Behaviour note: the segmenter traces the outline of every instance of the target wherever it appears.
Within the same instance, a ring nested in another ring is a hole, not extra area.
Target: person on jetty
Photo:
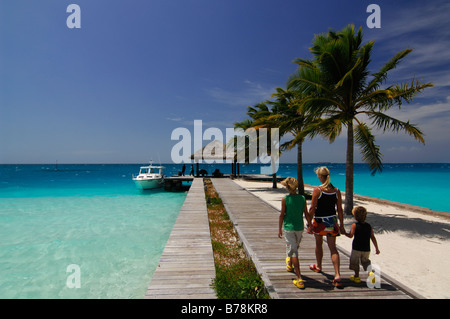
[[[327,243],[330,251],[331,257],[335,272],[335,276],[333,281],[333,285],[338,288],[342,287],[340,275],[340,257],[336,245],[336,237],[340,235],[340,230],[345,233],[343,218],[342,199],[340,191],[331,184],[329,169],[323,166],[316,169],[316,173],[318,178],[322,184],[313,190],[312,198],[309,213],[309,218],[313,221],[308,226],[308,233],[312,232],[315,236],[316,245],[315,250],[317,264],[310,265],[310,269],[315,272],[322,272],[323,244],[323,236],[327,236]],[[339,228],[337,224],[339,218]]]
[[[371,240],[376,250],[376,254],[380,253],[376,239],[371,225],[366,222],[367,211],[363,206],[358,206],[352,209],[352,214],[357,222],[352,224],[350,232],[345,234],[348,238],[353,238],[349,269],[354,271],[355,275],[350,276],[350,280],[356,283],[362,283],[359,276],[360,266],[360,262],[365,272],[371,263],[369,258],[370,254],[370,240]]]
[[[309,224],[307,207],[305,198],[303,195],[297,194],[298,180],[292,177],[288,177],[280,183],[286,187],[290,194],[282,198],[281,211],[279,218],[279,228],[278,237],[282,239],[282,225],[284,228],[284,235],[286,243],[286,252],[287,256],[286,261],[287,271],[292,272],[293,268],[298,279],[293,280],[294,285],[301,289],[305,288],[301,276],[299,260],[298,250],[302,237],[304,228],[303,215],[307,218]]]

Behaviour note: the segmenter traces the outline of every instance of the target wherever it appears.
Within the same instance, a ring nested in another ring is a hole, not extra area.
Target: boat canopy
[[[140,173],[138,174],[161,174],[162,170],[165,167],[159,166],[145,166],[140,168]]]

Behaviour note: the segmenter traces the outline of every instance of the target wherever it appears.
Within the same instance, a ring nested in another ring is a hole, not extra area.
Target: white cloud
[[[405,121],[409,120],[413,123],[418,123],[426,121],[428,119],[440,119],[446,121],[450,118],[450,95],[445,101],[434,104],[429,104],[416,107],[412,108],[405,105],[401,109],[393,108],[387,112],[389,115],[394,117]]]
[[[369,30],[367,38],[375,40],[374,52],[383,52],[393,56],[396,52],[409,48],[414,49],[395,69],[391,71],[389,79],[395,82],[402,81],[408,81],[412,78],[421,79],[425,82],[433,82],[436,88],[433,93],[440,98],[448,96],[448,86],[450,86],[450,76],[447,71],[450,67],[450,56],[448,52],[450,45],[450,28],[448,28],[448,19],[450,12],[450,1],[431,1],[417,5],[404,6],[393,10],[382,10],[383,17],[382,28],[375,31]],[[423,96],[430,97],[430,90],[426,90]]]
[[[387,149],[387,152],[403,152],[401,153],[410,152],[417,152],[423,150],[418,147],[414,146],[395,146]]]
[[[438,144],[450,146],[449,134],[448,129],[450,126],[450,96],[444,101],[433,104],[428,104],[415,107],[410,107],[406,105],[400,109],[393,108],[387,112],[388,115],[403,121],[410,121],[410,123],[417,125],[420,130],[424,133],[425,144],[427,147]],[[397,145],[403,145],[403,143],[415,142],[420,147],[420,143],[415,141],[411,136],[401,131],[399,132],[388,132],[374,132],[376,136],[377,141],[381,143],[387,143]],[[388,150],[393,152],[393,148]],[[403,152],[407,149],[401,149]]]
[[[245,80],[241,89],[239,90],[232,91],[217,87],[205,89],[206,93],[216,101],[223,104],[234,107],[244,107],[251,106],[269,99],[271,95],[275,92],[274,87],[264,87],[260,84],[249,80]]]
[[[435,0],[417,5],[403,6],[400,8],[390,8],[395,10],[389,10],[382,7],[382,29],[386,32],[373,32],[373,37],[376,41],[385,39],[386,37],[393,38],[404,41],[408,41],[415,38],[420,39],[417,37],[404,38],[405,34],[421,35],[419,33],[423,31],[432,31],[427,33],[429,39],[430,36],[438,36],[439,34],[450,35],[450,31],[448,28],[448,14],[450,11],[450,3],[446,0]]]
[[[170,117],[165,118],[170,121],[179,122],[181,122],[183,119],[179,117],[172,118]]]

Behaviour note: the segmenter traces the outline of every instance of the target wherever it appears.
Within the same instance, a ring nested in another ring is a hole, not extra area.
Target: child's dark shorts
[[[350,258],[350,262],[349,269],[356,271],[360,271],[359,270],[360,263],[363,267],[364,271],[366,271],[368,266],[372,263],[371,262],[369,258],[370,254],[370,251],[364,251],[352,250]]]

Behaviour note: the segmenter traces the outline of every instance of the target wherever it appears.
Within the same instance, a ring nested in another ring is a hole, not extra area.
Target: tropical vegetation
[[[379,146],[375,142],[374,130],[381,131],[405,132],[421,143],[425,143],[424,134],[415,124],[397,119],[389,115],[387,111],[396,105],[400,109],[404,102],[410,103],[416,95],[434,84],[412,79],[409,83],[391,84],[383,88],[387,81],[389,71],[393,70],[413,49],[408,48],[397,53],[374,74],[369,71],[374,44],[373,40],[363,44],[363,35],[362,28],[356,30],[353,24],[338,32],[333,31],[315,36],[310,51],[312,59],[297,58],[294,62],[298,65],[297,69],[288,79],[286,89],[276,88],[277,92],[272,97],[276,101],[265,101],[263,105],[272,105],[271,109],[249,109],[252,120],[246,124],[256,127],[280,125],[280,136],[289,132],[293,137],[285,146],[291,148],[297,144],[299,148],[298,166],[301,170],[301,145],[307,136],[313,138],[320,135],[332,142],[341,134],[345,127],[347,131],[346,168],[345,209],[346,214],[350,214],[353,207],[353,179],[354,147],[355,143],[360,149],[363,161],[368,164],[372,174],[382,171],[382,154]],[[298,173],[299,184],[303,185],[302,174]],[[331,157],[323,161],[333,161]]]

